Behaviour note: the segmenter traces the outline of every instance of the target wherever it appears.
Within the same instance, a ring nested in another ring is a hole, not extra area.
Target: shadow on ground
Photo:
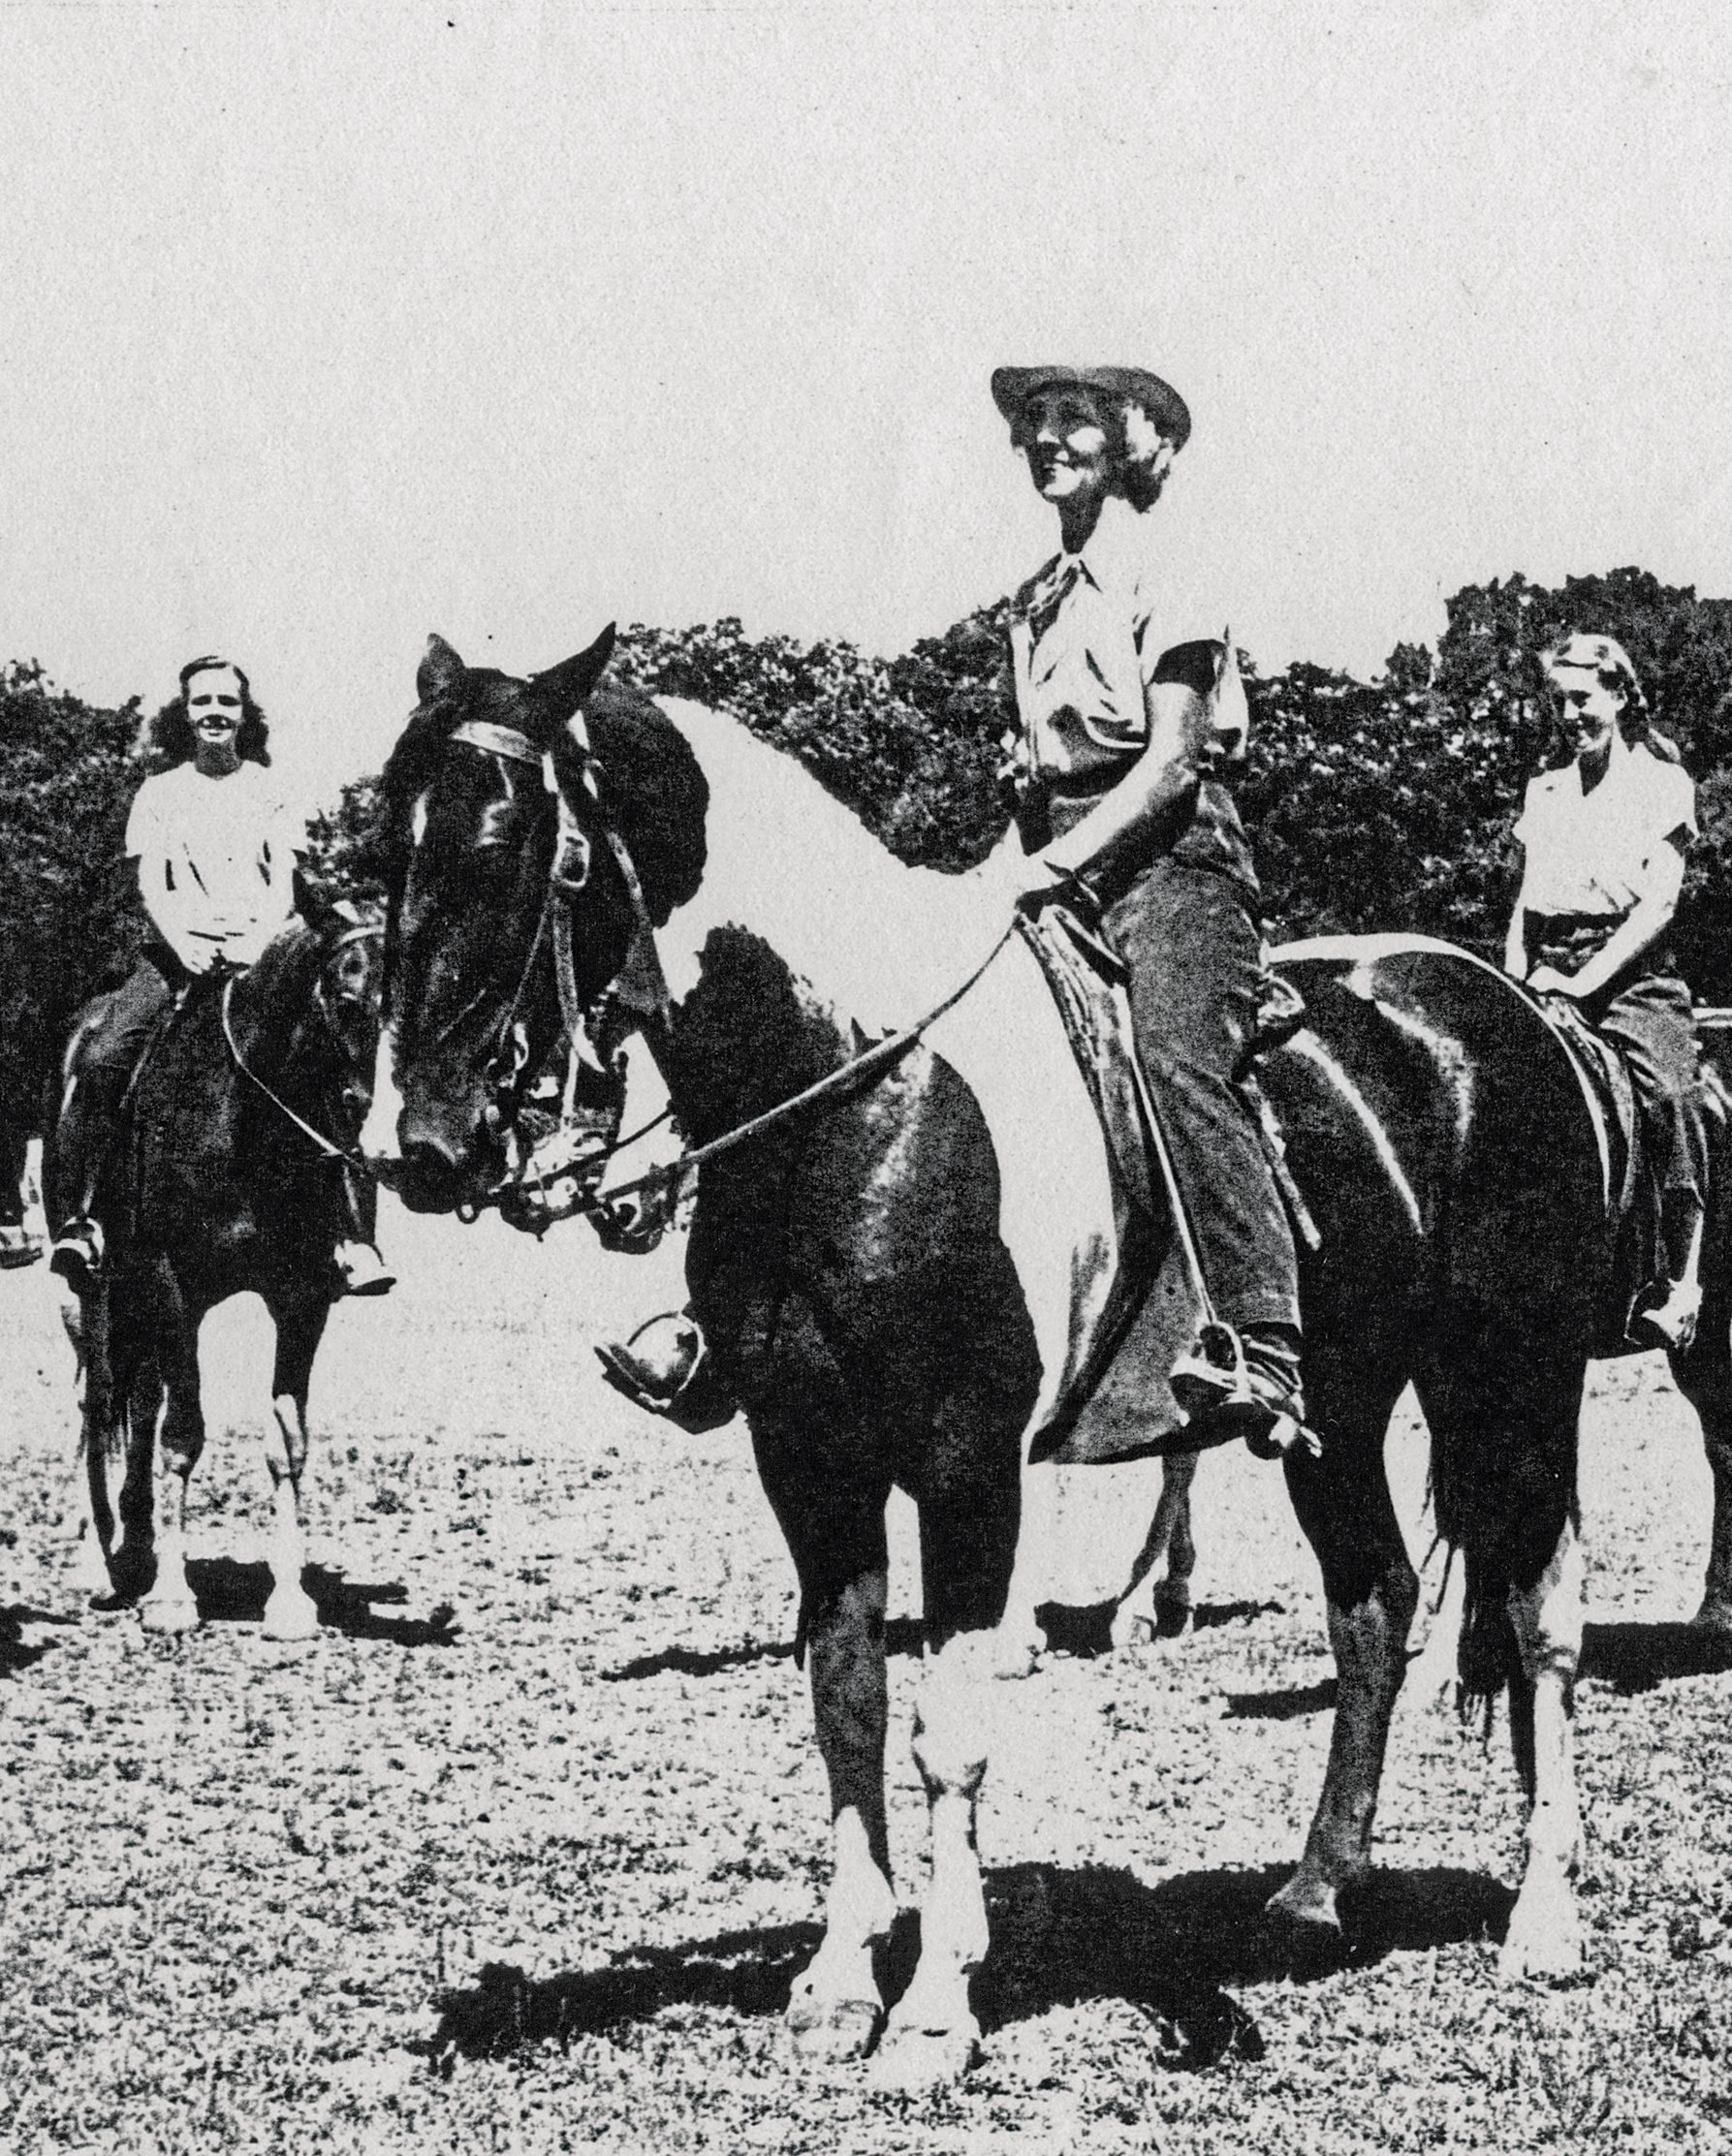
[[[794,1641],[746,1641],[735,1646],[704,1651],[676,1644],[599,1673],[602,1682],[635,1681],[670,1672],[703,1677],[728,1670],[795,1657]],[[919,1619],[902,1617],[889,1620],[885,1627],[886,1653],[891,1656],[919,1656],[923,1646],[923,1627]]]
[[[14,1674],[36,1664],[47,1654],[53,1643],[51,1639],[27,1642],[23,1637],[24,1627],[34,1625],[64,1626],[76,1624],[76,1618],[40,1609],[27,1605],[0,1606],[0,1676]]]
[[[1035,1615],[1051,1651],[1087,1659],[1112,1652],[1111,1626],[1119,1605],[1111,1600],[1082,1607],[1049,1602],[1036,1607]],[[1275,1601],[1240,1601],[1229,1603],[1198,1605],[1188,1612],[1189,1627],[1199,1631],[1252,1619],[1267,1613],[1282,1613],[1284,1606]],[[1176,1621],[1161,1634],[1168,1638],[1182,1629],[1182,1622]]]
[[[394,1613],[389,1607],[407,1602],[407,1589],[399,1583],[351,1581],[338,1572],[312,1565],[303,1572],[303,1585],[316,1604],[321,1626],[349,1638],[382,1640],[401,1647],[451,1645],[458,1635],[453,1609],[441,1604],[425,1617]],[[207,1622],[261,1623],[273,1579],[268,1565],[218,1558],[189,1560],[186,1573],[202,1618]]]
[[[1347,1911],[1352,1945],[1342,1953],[1296,1952],[1265,1919],[1265,1903],[1286,1874],[1275,1868],[1186,1873],[1151,1888],[1120,1867],[1024,1864],[988,1874],[991,1956],[974,1988],[975,2009],[987,2033],[1089,1999],[1124,1999],[1149,2016],[1158,2059],[1172,2069],[1206,2068],[1230,2054],[1260,2058],[1264,2043],[1249,2013],[1223,1986],[1319,1978],[1348,1959],[1361,1966],[1390,1953],[1502,1937],[1514,1894],[1492,1880],[1457,1870],[1379,1871],[1358,1890]],[[624,1951],[603,1967],[534,1981],[513,1966],[489,1964],[472,1988],[443,1996],[439,2028],[425,2047],[440,2072],[460,2057],[498,2057],[540,2042],[565,2040],[645,2020],[669,2008],[705,2006],[751,2017],[784,2011],[794,1980],[820,1943],[817,1924],[804,1923],[728,1933],[675,1948]],[[880,1959],[880,1988],[892,2004],[911,1979],[918,1953],[919,1916],[900,1913]]]
[[[1666,1681],[1732,1671],[1732,1636],[1683,1622],[1646,1622],[1587,1623],[1579,1673],[1583,1680],[1598,1679],[1625,1697],[1644,1693]]]

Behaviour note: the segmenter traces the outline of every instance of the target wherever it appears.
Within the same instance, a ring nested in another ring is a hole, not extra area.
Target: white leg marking
[[[267,1430],[267,1461],[273,1487],[273,1524],[270,1547],[272,1590],[267,1604],[263,1627],[266,1638],[299,1640],[318,1634],[317,1608],[301,1584],[306,1556],[301,1503],[301,1485],[308,1442],[304,1414],[299,1402],[289,1392],[275,1397]]]
[[[988,1922],[976,1836],[977,1801],[987,1769],[991,1682],[1002,1651],[996,1628],[959,1635],[926,1656],[916,1715],[913,1749],[928,1794],[931,1840],[931,1880],[922,1906],[921,1953],[914,1979],[893,2012],[873,2068],[879,2086],[909,2092],[959,2080],[975,2055],[981,2034],[968,2001],[969,1978],[986,1957]]]
[[[144,1630],[169,1636],[178,1636],[196,1629],[201,1620],[185,1571],[185,1506],[193,1458],[186,1450],[165,1446],[164,1436],[176,1403],[173,1383],[166,1391],[155,1433],[156,1466],[154,1497],[156,1572],[154,1582],[139,1608]]]
[[[873,1945],[887,1935],[897,1914],[894,1889],[872,1857],[866,1826],[855,1806],[843,1805],[833,1824],[833,1873],[827,1900],[824,1937],[816,1955],[794,1984],[787,2019],[798,2050],[804,2056],[833,2059],[857,2058],[866,2051],[882,2016],[882,2001],[873,1967]]]
[[[1510,1596],[1510,1607],[1525,1669],[1534,1688],[1534,1800],[1527,1828],[1526,1870],[1500,1958],[1500,1973],[1506,1977],[1569,1978],[1581,1969],[1584,1950],[1571,1882],[1582,1856],[1582,1825],[1576,1785],[1571,1720],[1571,1695],[1583,1640],[1585,1562],[1578,1533],[1567,1521],[1550,1565],[1530,1594]]]

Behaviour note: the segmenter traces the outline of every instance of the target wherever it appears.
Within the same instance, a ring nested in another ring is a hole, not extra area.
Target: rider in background
[[[1244,756],[1248,717],[1233,650],[1221,647],[1222,623],[1178,617],[1151,545],[1152,512],[1192,422],[1182,399],[1160,378],[1141,368],[999,367],[991,390],[1038,493],[1057,512],[1061,548],[1011,600],[1010,632],[1019,724],[1010,765],[1022,845],[999,852],[1012,895],[1024,902],[1050,893],[1099,905],[1105,933],[1127,966],[1135,1036],[1215,1314],[1238,1333],[1245,1360],[1236,1382],[1195,1354],[1175,1374],[1175,1389],[1196,1422],[1226,1413],[1253,1445],[1303,1423],[1297,1256],[1254,1109],[1240,1082],[1256,1045],[1262,980],[1261,894],[1248,845],[1222,772]],[[1207,644],[1220,656],[1207,694],[1183,670],[1161,663],[1181,644]]]
[[[103,1271],[105,1236],[94,1211],[103,1170],[115,1140],[123,1106],[140,1061],[197,979],[251,966],[295,916],[294,865],[305,847],[304,827],[288,811],[268,771],[268,725],[239,668],[209,654],[181,669],[179,694],[150,721],[142,747],[153,769],[134,798],[125,837],[151,931],[128,980],[88,1007],[75,1027],[67,1054],[64,1091],[51,1147],[50,1226],[55,1235],[49,1267],[82,1295]],[[345,1181],[354,1233],[335,1252],[346,1294],[382,1294],[394,1285]]]
[[[1667,938],[1682,890],[1686,850],[1698,833],[1694,787],[1672,742],[1653,729],[1647,702],[1627,653],[1611,638],[1573,633],[1542,655],[1541,665],[1560,705],[1574,759],[1530,780],[1515,833],[1526,849],[1524,877],[1506,938],[1505,968],[1536,993],[1567,998],[1624,1056],[1645,1115],[1660,1190],[1665,1278],[1660,1300],[1636,1321],[1651,1344],[1685,1348],[1693,1336],[1701,1300],[1699,1265],[1705,1207],[1706,1143],[1699,1103],[1700,1064],[1689,991],[1678,975]]]

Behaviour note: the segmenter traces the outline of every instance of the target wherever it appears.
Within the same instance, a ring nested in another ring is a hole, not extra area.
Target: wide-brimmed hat
[[[1004,419],[1014,425],[1031,395],[1042,389],[1071,387],[1093,391],[1118,401],[1133,402],[1143,407],[1162,437],[1181,449],[1191,430],[1191,417],[1183,400],[1169,384],[1146,368],[1110,366],[1087,368],[1054,365],[1026,367],[1002,366],[994,370],[991,380],[992,394]]]
[[[1587,673],[1595,677],[1620,676],[1635,681],[1637,672],[1622,643],[1606,636],[1572,633],[1541,652],[1538,660],[1546,677],[1560,687],[1567,686],[1571,677]]]

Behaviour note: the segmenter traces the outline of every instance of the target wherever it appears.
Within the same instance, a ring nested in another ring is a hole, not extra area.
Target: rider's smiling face
[[[1574,676],[1559,693],[1578,757],[1592,762],[1608,756],[1623,698],[1620,686],[1607,683],[1591,672]]]
[[[1086,390],[1059,386],[1035,392],[1027,401],[1012,440],[1025,453],[1033,484],[1045,499],[1055,504],[1103,499],[1110,490],[1113,477],[1112,451],[1107,427],[1097,402]]]
[[[198,741],[210,745],[228,745],[237,733],[243,714],[242,688],[236,672],[229,666],[205,670],[188,678],[185,691],[188,717]]]

